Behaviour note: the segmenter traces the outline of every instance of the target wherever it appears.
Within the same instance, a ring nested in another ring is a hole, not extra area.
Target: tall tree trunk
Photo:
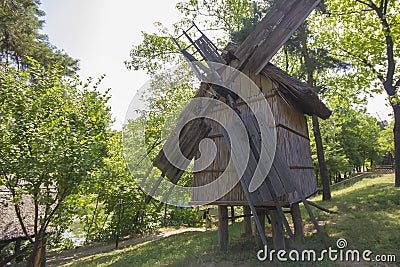
[[[45,239],[44,232],[43,234],[40,230],[37,237],[36,235],[35,237],[35,241],[33,245],[33,249],[27,261],[27,267],[36,267],[43,266],[43,264],[45,264],[46,259],[43,258],[43,254],[42,251],[45,244],[43,243]]]
[[[319,121],[317,116],[313,114],[312,118],[314,138],[315,138],[318,162],[320,169],[321,180],[323,188],[323,200],[327,200],[331,199],[330,184],[328,173],[324,156],[324,152],[320,130]],[[306,23],[302,23],[304,24],[299,27],[300,32],[302,57],[303,57],[307,73],[307,82],[312,88],[315,84],[313,75],[315,70],[310,66],[312,66],[307,44],[307,35],[308,35],[306,27]]]
[[[395,177],[395,187],[400,187],[400,104],[396,104],[398,105],[393,105],[394,115],[395,120],[394,129],[394,146],[395,150],[394,153],[395,153],[394,157]]]
[[[323,200],[327,200],[331,199],[330,183],[324,155],[322,140],[320,130],[318,117],[315,115],[312,116],[313,127],[313,131],[315,139],[317,151],[318,162],[320,170],[321,181],[323,189]]]

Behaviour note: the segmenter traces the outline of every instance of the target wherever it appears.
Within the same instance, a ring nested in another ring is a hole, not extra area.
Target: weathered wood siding
[[[303,113],[298,111],[283,100],[278,93],[278,85],[265,76],[259,75],[251,75],[245,72],[255,83],[259,88],[256,87],[252,84],[241,84],[240,87],[246,87],[251,89],[251,96],[247,101],[252,102],[253,106],[262,105],[261,97],[265,97],[272,111],[275,121],[275,125],[277,132],[277,150],[283,156],[289,167],[294,178],[298,180],[301,189],[306,197],[316,192],[317,188],[316,179],[314,174],[306,120]],[[228,167],[228,163],[230,159],[230,153],[224,139],[221,125],[213,121],[207,121],[208,125],[212,128],[208,136],[215,144],[217,148],[216,158],[207,168],[199,172],[194,173],[194,179],[193,186],[201,186],[216,180],[224,171]],[[236,186],[220,199],[214,202],[214,204],[227,205],[239,205],[247,203],[243,190],[239,182]],[[194,189],[192,199],[193,203],[197,203],[209,200],[206,192],[201,194]],[[298,195],[291,194],[280,197],[284,204],[296,202],[300,200]],[[263,204],[265,205],[272,205],[271,198],[264,184],[260,192],[260,199],[270,199]],[[238,107],[244,117],[251,114],[248,107],[239,102]],[[218,113],[219,117],[223,117],[228,110],[222,106],[214,108],[212,112]],[[232,165],[228,169],[229,179],[239,180]],[[211,151],[211,147],[206,147],[205,151]],[[195,158],[199,158],[199,152]]]

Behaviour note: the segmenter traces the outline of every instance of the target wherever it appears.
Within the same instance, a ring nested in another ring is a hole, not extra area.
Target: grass
[[[394,177],[392,173],[381,176],[372,176],[364,178],[350,186],[343,186],[332,191],[332,200],[328,201],[315,201],[327,208],[339,211],[341,214],[328,214],[318,210],[314,212],[315,216],[321,221],[325,221],[325,229],[331,238],[331,241],[335,241],[339,238],[345,238],[351,248],[358,249],[369,249],[377,253],[396,253],[400,259],[400,237],[398,233],[400,226],[400,189],[393,186]]]
[[[332,191],[332,201],[318,201],[319,197],[312,200],[327,208],[339,211],[341,214],[328,214],[313,208],[314,214],[323,225],[324,230],[330,235],[329,241],[336,249],[336,240],[343,237],[347,240],[349,249],[370,250],[377,254],[395,254],[400,260],[400,237],[399,233],[400,225],[400,189],[393,187],[394,176],[390,173],[382,176],[372,176],[366,177],[349,185],[339,186]],[[122,249],[85,258],[77,262],[69,264],[69,266],[211,266],[257,266],[261,264],[256,258],[257,247],[253,239],[245,238],[241,235],[242,229],[242,223],[235,223],[230,226],[229,232],[230,238],[230,247],[228,252],[224,253],[218,250],[217,231],[199,232],[188,232],[148,242]],[[328,262],[314,263],[311,266],[336,266],[336,264]],[[310,230],[306,241],[315,240],[316,236],[314,232]],[[311,229],[308,217],[304,215],[306,222],[306,229]],[[296,263],[289,266],[310,266],[309,264],[302,264]],[[267,232],[271,230],[268,226]],[[307,214],[303,209],[303,214]]]

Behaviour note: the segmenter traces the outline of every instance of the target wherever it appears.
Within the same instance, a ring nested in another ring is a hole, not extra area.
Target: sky
[[[109,103],[115,120],[113,128],[121,129],[124,122],[127,109],[136,91],[150,78],[142,71],[127,70],[124,63],[129,57],[131,46],[139,44],[142,40],[142,31],[155,32],[154,22],[161,22],[167,26],[179,20],[180,14],[175,8],[177,0],[161,0],[143,1],[121,0],[42,0],[41,9],[47,14],[44,18],[46,23],[42,33],[47,34],[51,43],[66,52],[72,57],[80,61],[80,68],[79,75],[85,79],[89,77],[98,78],[103,74],[107,74],[100,87],[103,91],[111,87],[111,98]]]
[[[129,60],[129,54],[132,46],[139,44],[142,40],[142,31],[149,32],[155,32],[154,22],[161,22],[167,27],[180,20],[181,15],[174,7],[179,0],[160,0],[144,1],[120,0],[42,0],[41,9],[47,14],[44,18],[46,23],[42,33],[47,34],[51,43],[66,52],[72,57],[80,60],[80,76],[85,79],[89,77],[97,78],[104,74],[107,74],[100,87],[103,91],[111,87],[111,98],[109,102],[114,120],[113,129],[121,129],[124,122],[127,109],[137,90],[150,78],[142,71],[127,70],[123,61]],[[372,97],[368,105],[368,112],[376,118],[378,113],[381,119],[391,120],[388,115],[391,111],[390,107],[385,107],[385,95]]]

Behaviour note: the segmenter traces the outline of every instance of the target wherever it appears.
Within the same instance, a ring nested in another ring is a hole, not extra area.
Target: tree
[[[0,45],[1,61],[7,65],[12,64],[19,68],[25,68],[28,63],[28,57],[34,58],[44,66],[51,65],[58,63],[64,67],[64,73],[69,74],[73,74],[78,68],[77,61],[68,56],[65,52],[59,50],[48,42],[48,37],[38,32],[43,28],[44,21],[40,19],[45,13],[39,9],[40,0],[13,0],[11,1],[3,1],[0,5]]]
[[[340,0],[326,0],[327,10],[326,15],[313,22],[321,28],[320,35],[326,42],[327,47],[337,56],[350,63],[357,74],[355,82],[363,87],[366,92],[380,92],[385,91],[389,97],[389,101],[393,109],[395,122],[394,127],[395,159],[395,186],[400,186],[400,99],[399,95],[400,77],[400,72],[397,66],[397,61],[400,56],[400,51],[398,47],[400,39],[400,29],[398,25],[400,21],[400,15],[398,11],[400,7],[399,1],[393,0],[354,0],[350,1]]]
[[[378,140],[380,148],[382,154],[391,153],[393,156],[394,152],[394,145],[393,132],[394,122],[393,120],[390,124],[385,127],[385,129],[380,131]]]
[[[142,69],[151,74],[161,70],[181,63],[183,58],[180,54],[171,36],[177,36],[181,34],[182,30],[186,30],[194,22],[212,38],[216,40],[217,45],[222,49],[230,40],[231,33],[237,33],[245,27],[250,27],[250,23],[255,16],[255,12],[265,12],[271,1],[231,0],[214,0],[210,1],[190,0],[190,1],[178,3],[176,7],[184,16],[184,19],[175,23],[171,29],[167,29],[160,22],[154,23],[157,29],[156,33],[150,33],[142,32],[143,40],[140,44],[133,46],[130,54],[131,58],[125,62],[127,68],[136,70]]]
[[[153,230],[160,225],[160,217],[153,206],[144,204],[145,194],[138,190],[138,186],[126,164],[123,153],[122,132],[114,131],[108,143],[108,156],[103,159],[104,165],[92,173],[94,181],[83,181],[79,192],[76,196],[78,206],[77,210],[78,218],[84,226],[85,235],[85,242],[89,242],[102,240],[103,241],[130,235],[135,235],[147,233]],[[124,127],[134,127],[135,123],[131,122]],[[140,161],[138,158],[136,163]]]
[[[107,93],[101,94],[96,90],[98,83],[91,87],[89,83],[84,84],[76,79],[62,79],[63,69],[59,67],[52,67],[44,68],[37,62],[32,60],[26,71],[3,67],[0,73],[0,148],[0,168],[3,182],[10,192],[12,196],[10,200],[14,207],[20,225],[33,248],[28,265],[32,266],[34,261],[40,259],[39,248],[49,227],[58,228],[51,223],[68,214],[68,198],[78,191],[79,186],[82,182],[91,178],[90,174],[93,170],[102,166],[102,160],[107,154],[107,141],[109,137],[110,109],[106,106],[108,99]],[[23,196],[28,197],[34,206],[34,216],[33,222],[27,222],[21,213],[21,209]],[[34,239],[29,235],[27,224],[33,225]],[[64,224],[70,222],[63,220]]]

